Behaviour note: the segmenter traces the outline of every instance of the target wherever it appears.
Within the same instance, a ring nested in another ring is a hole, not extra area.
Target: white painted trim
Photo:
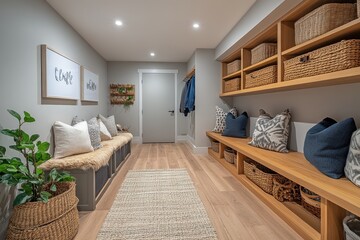
[[[176,142],[181,142],[189,140],[188,139],[186,135],[178,135],[180,136],[176,136]]]
[[[134,136],[132,140],[132,143],[141,144],[142,144],[142,138],[139,136]]]
[[[176,142],[177,134],[177,123],[178,125],[177,116],[178,115],[177,108],[177,90],[178,70],[176,69],[138,69],[139,75],[139,131],[141,142],[142,144],[143,126],[143,119],[142,108],[143,104],[142,103],[142,93],[143,95],[142,86],[143,74],[146,73],[158,73],[163,74],[170,73],[174,74],[175,95],[174,111],[175,109],[174,115],[175,113],[175,137],[174,141]]]
[[[194,139],[192,137],[188,136],[187,137],[187,144],[191,147],[194,154],[207,154],[208,152],[208,147],[197,147],[194,142]]]

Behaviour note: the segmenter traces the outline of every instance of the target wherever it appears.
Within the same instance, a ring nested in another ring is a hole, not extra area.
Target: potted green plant
[[[47,236],[59,236],[59,239],[71,239],[77,234],[79,218],[78,220],[77,204],[78,200],[76,197],[74,179],[68,172],[60,172],[53,168],[48,174],[38,167],[52,157],[48,152],[50,144],[46,142],[39,141],[40,136],[37,134],[30,135],[23,130],[22,125],[35,122],[35,120],[28,112],[24,112],[24,117],[12,110],[7,111],[16,119],[18,124],[16,129],[3,129],[1,133],[12,138],[15,144],[8,147],[19,153],[11,157],[6,154],[6,148],[0,145],[0,183],[18,187],[18,193],[13,202],[14,208],[10,220],[7,233],[7,239],[48,239]]]

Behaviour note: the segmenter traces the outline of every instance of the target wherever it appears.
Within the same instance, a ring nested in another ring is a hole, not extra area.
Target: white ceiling
[[[102,57],[109,61],[145,61],[168,62],[187,62],[196,48],[215,48],[226,35],[230,31],[256,0],[129,0],[46,0]],[[114,23],[117,18],[124,22],[122,27],[117,27]],[[195,21],[200,24],[200,29],[194,30],[192,26]],[[152,51],[157,54],[154,58],[149,55]]]

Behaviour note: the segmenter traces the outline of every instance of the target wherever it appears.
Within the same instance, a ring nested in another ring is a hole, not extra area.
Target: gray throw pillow
[[[117,134],[117,129],[114,116],[113,115],[107,118],[106,118],[100,114],[99,114],[98,118],[102,121],[111,135],[113,138],[113,136],[117,136],[118,132]]]
[[[225,127],[225,120],[228,113],[230,113],[235,117],[237,117],[237,112],[236,108],[233,108],[228,111],[230,112],[225,112],[224,110],[217,106],[216,107],[216,119],[215,128],[211,131],[221,133],[224,131]]]
[[[94,149],[94,150],[98,149],[102,147],[101,143],[100,132],[100,127],[98,122],[96,118],[95,117],[87,121],[88,126],[88,130],[91,142],[91,144]],[[78,116],[75,116],[72,120],[72,121],[71,125],[73,126],[78,123],[85,120],[81,120]]]
[[[288,152],[287,146],[289,131],[289,124],[291,116],[289,110],[286,110],[280,114],[277,115],[273,118],[262,109],[260,111],[260,115],[256,122],[255,129],[252,137],[252,141],[248,143],[253,146],[274,151],[281,152]]]
[[[360,129],[357,129],[352,135],[350,146],[347,158],[345,167],[344,169],[346,177],[350,180],[356,185],[360,187]]]

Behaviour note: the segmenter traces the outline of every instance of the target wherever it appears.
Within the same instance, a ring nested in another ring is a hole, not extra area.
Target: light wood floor
[[[281,219],[244,187],[228,172],[215,160],[206,154],[202,155],[197,155],[193,154],[189,146],[184,143],[155,144],[133,145],[131,156],[119,171],[94,211],[90,212],[80,212],[80,228],[76,240],[90,239],[95,239],[118,191],[129,169],[156,169],[179,168],[186,168],[190,175],[212,222],[217,232],[219,239],[234,239],[238,240],[242,239],[246,240],[259,239],[284,240],[303,239],[294,231]]]

